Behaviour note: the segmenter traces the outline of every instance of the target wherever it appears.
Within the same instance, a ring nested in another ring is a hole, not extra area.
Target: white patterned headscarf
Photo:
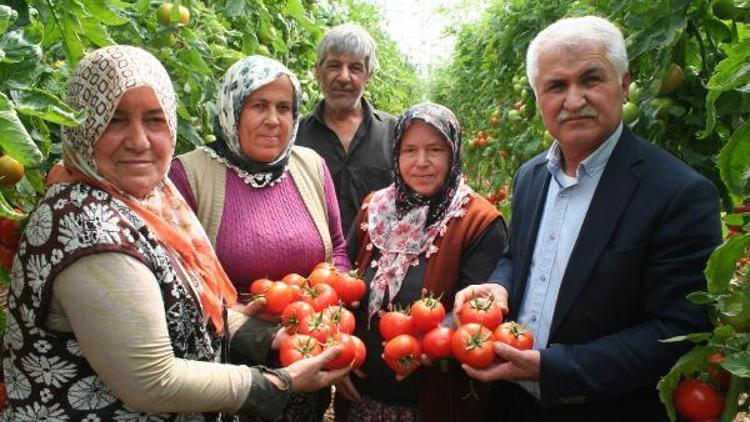
[[[172,137],[172,148],[176,142],[176,133],[177,122],[175,94],[168,73],[160,62],[152,55],[141,48],[124,45],[115,45],[96,50],[85,56],[78,65],[68,87],[66,102],[75,109],[82,109],[89,113],[83,124],[77,127],[62,127],[63,158],[65,165],[76,169],[85,175],[106,183],[96,167],[94,160],[94,146],[106,129],[124,93],[133,88],[148,86],[154,90],[165,115]]]
[[[296,76],[286,67],[278,61],[263,56],[255,55],[240,60],[230,67],[223,77],[217,98],[217,121],[215,125],[217,140],[207,146],[222,163],[236,170],[248,184],[254,187],[264,187],[271,184],[282,176],[287,165],[298,129],[301,100],[300,84]],[[243,153],[239,138],[239,122],[243,106],[247,98],[258,89],[284,76],[288,77],[293,86],[293,126],[290,132],[290,138],[284,150],[273,161],[266,163],[251,159]]]

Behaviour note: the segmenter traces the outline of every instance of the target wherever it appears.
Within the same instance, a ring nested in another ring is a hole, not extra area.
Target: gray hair
[[[350,55],[363,59],[365,63],[367,71],[371,76],[375,73],[379,66],[375,51],[376,47],[375,41],[372,37],[364,28],[357,24],[353,23],[346,23],[334,27],[327,31],[325,35],[319,43],[316,50],[317,56],[317,61],[316,66],[320,66],[325,60],[330,53]]]
[[[595,16],[586,16],[560,19],[539,32],[529,45],[526,56],[526,62],[527,78],[536,95],[536,79],[538,75],[538,63],[540,54],[550,48],[560,46],[576,47],[586,43],[594,43],[602,46],[605,50],[607,58],[614,67],[621,81],[628,69],[628,59],[625,42],[622,32],[611,22],[603,18]]]

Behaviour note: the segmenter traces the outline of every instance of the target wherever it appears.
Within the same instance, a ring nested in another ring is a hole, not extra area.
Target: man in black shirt
[[[364,198],[369,192],[383,188],[392,182],[392,148],[396,119],[386,113],[373,109],[363,96],[366,87],[377,69],[378,64],[375,53],[375,43],[371,36],[359,25],[348,23],[331,28],[317,46],[317,60],[315,73],[325,98],[316,106],[315,110],[300,121],[296,144],[314,149],[326,160],[334,182],[340,209],[344,234],[348,232]]]

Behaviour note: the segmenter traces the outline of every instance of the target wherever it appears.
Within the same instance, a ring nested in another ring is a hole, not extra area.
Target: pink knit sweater
[[[288,171],[283,179],[275,185],[257,189],[250,187],[241,180],[234,171],[227,169],[225,200],[222,218],[217,235],[216,250],[219,260],[239,293],[247,293],[250,282],[263,276],[278,281],[285,275],[292,272],[307,276],[315,264],[324,260],[324,246],[319,234],[298,190]],[[342,233],[340,214],[334,186],[328,170],[324,164],[324,190],[333,250],[332,259],[337,268],[349,270],[351,266],[347,256],[345,239]],[[173,160],[169,176],[195,212],[197,206],[182,163],[178,160]]]

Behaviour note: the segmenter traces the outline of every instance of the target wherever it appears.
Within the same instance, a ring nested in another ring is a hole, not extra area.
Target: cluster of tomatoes
[[[708,376],[703,378],[687,378],[682,380],[674,392],[673,398],[675,407],[680,414],[689,421],[699,421],[716,420],[720,417],[725,405],[725,393],[728,389],[731,381],[731,374],[718,364],[726,358],[722,353],[713,353],[709,358]]]
[[[339,272],[331,263],[319,263],[307,278],[295,273],[288,274],[280,281],[274,281],[264,278],[253,281],[250,286],[250,293],[257,297],[261,296],[265,298],[264,313],[280,317],[282,324],[290,335],[282,343],[279,353],[281,365],[287,366],[299,360],[317,355],[323,351],[336,345],[341,345],[341,353],[335,358],[326,362],[325,367],[329,369],[341,368],[351,365],[356,369],[363,364],[366,354],[365,344],[353,334],[355,327],[354,314],[340,303],[351,305],[360,300],[365,292],[365,283],[352,272]]]
[[[385,342],[383,358],[388,366],[398,375],[407,375],[420,366],[422,353],[431,361],[437,361],[453,358],[475,368],[486,368],[495,361],[493,342],[500,341],[522,350],[530,349],[533,345],[533,336],[527,329],[515,322],[503,322],[502,308],[491,298],[482,296],[475,296],[463,304],[457,314],[461,324],[457,329],[442,325],[445,318],[445,309],[439,299],[431,295],[426,295],[416,302],[407,310],[393,310],[382,315],[379,325],[379,331]]]
[[[18,221],[0,217],[0,265],[7,270],[11,269],[14,257],[17,249],[21,234],[21,223]]]

